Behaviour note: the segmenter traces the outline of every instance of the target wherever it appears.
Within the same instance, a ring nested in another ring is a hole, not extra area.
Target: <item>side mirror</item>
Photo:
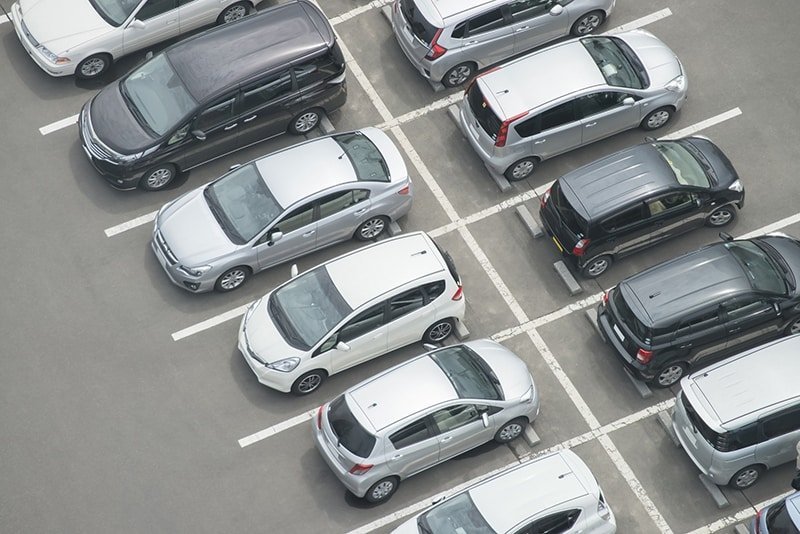
[[[433,500],[432,499],[431,505],[434,505],[439,503],[445,500],[447,496],[443,495],[442,495],[437,498]]]
[[[340,341],[336,344],[335,349],[341,351],[345,351],[345,352],[350,350],[350,346],[344,342]]]
[[[651,136],[647,136],[643,138],[646,143],[652,143],[656,141],[656,138],[655,138]]]
[[[557,4],[553,6],[549,12],[549,14],[553,16],[557,16],[563,13],[564,9],[562,5],[558,4]]]
[[[283,234],[280,230],[275,230],[269,234],[268,243],[270,246],[283,238]],[[292,269],[296,270],[297,268],[296,264],[294,264]],[[295,272],[293,272],[292,277],[296,276],[298,274]]]
[[[297,264],[292,264],[290,271],[290,275],[292,279],[293,278],[297,276],[298,274],[299,273]]]
[[[242,164],[235,164],[229,167],[229,171],[235,170],[236,169],[242,166],[240,165]]]
[[[622,104],[628,106],[634,105],[635,103],[635,99],[632,97],[626,97],[622,100]]]
[[[773,307],[776,313],[776,315],[781,315],[782,311],[780,305],[777,303],[779,302],[773,302]]]
[[[484,428],[488,428],[490,424],[489,421],[488,413],[487,412],[483,412],[481,413],[481,417],[483,424]]]
[[[200,141],[204,141],[207,137],[205,133],[201,130],[193,130],[191,133],[194,137]]]
[[[729,234],[725,232],[721,232],[720,231],[719,236],[722,240],[727,242],[732,241],[733,241],[733,237]]]
[[[129,25],[130,28],[138,29],[139,30],[143,30],[146,28],[146,24],[142,21],[138,19],[134,19]],[[148,52],[148,53],[150,57],[146,57],[146,59],[150,59],[151,56],[152,58],[152,52]]]
[[[437,349],[440,348],[440,347],[434,344],[428,343],[423,343],[423,348],[427,351],[432,351]]]

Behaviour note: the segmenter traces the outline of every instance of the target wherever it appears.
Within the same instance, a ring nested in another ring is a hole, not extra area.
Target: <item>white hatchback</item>
[[[74,74],[82,78],[95,78],[106,72],[113,62],[120,57],[215,22],[219,24],[240,19],[252,11],[263,0],[20,0],[12,5],[10,16],[20,41],[28,53],[43,70],[53,76],[65,76]]]
[[[436,343],[448,338],[464,317],[465,303],[460,280],[451,257],[424,232],[416,232],[381,241],[331,260],[293,278],[253,303],[246,311],[239,330],[238,347],[260,383],[277,390],[302,395],[316,390],[326,377],[414,342]]]

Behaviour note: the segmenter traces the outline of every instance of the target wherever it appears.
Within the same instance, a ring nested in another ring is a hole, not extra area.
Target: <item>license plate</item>
[[[625,341],[625,337],[624,335],[617,325],[613,325],[613,329],[618,338],[623,342]]]
[[[557,237],[553,236],[552,239],[555,244],[559,250],[559,251],[563,253],[564,251],[563,247],[562,246],[556,238]]]

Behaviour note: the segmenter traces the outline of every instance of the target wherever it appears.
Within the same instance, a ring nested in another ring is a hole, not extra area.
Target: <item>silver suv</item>
[[[687,90],[686,75],[678,58],[663,42],[645,30],[635,30],[615,35],[590,36],[566,41],[532,53],[478,76],[467,90],[460,108],[460,125],[468,140],[490,171],[505,175],[511,181],[524,179],[532,173],[538,162],[639,125],[647,131],[665,126],[685,102]]]
[[[522,360],[500,344],[489,340],[479,340],[459,345],[448,346],[428,353],[394,367],[351,388],[331,402],[320,407],[312,423],[313,438],[317,449],[339,480],[355,495],[373,503],[384,502],[395,492],[401,480],[491,440],[503,443],[516,439],[539,414],[539,397],[528,369]]]
[[[615,0],[395,0],[391,16],[393,30],[403,52],[424,77],[449,87],[454,87],[464,83],[478,70],[569,34],[580,36],[588,34],[604,22],[613,9]]]

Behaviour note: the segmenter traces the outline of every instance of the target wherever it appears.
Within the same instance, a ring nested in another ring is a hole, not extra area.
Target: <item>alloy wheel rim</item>
[[[598,276],[604,272],[608,267],[608,260],[604,259],[596,259],[590,266],[587,270],[591,276]]]
[[[307,393],[314,390],[321,384],[322,380],[320,376],[316,374],[310,375],[303,379],[298,385],[298,390],[303,393]]]
[[[670,114],[667,110],[663,110],[652,114],[648,120],[648,127],[655,129],[664,125],[669,120]]]
[[[385,498],[390,494],[394,487],[394,483],[388,480],[382,482],[375,486],[373,490],[372,495],[374,500],[381,500]]]
[[[659,374],[658,381],[660,385],[665,386],[671,386],[679,380],[683,374],[683,368],[679,365],[674,365],[665,369]]]
[[[87,77],[95,76],[104,70],[106,62],[100,58],[93,58],[83,63],[81,67],[81,74]]]
[[[170,181],[172,177],[172,173],[169,169],[165,168],[160,168],[153,172],[148,176],[147,183],[150,188],[155,189],[162,187]]]
[[[717,226],[721,226],[725,224],[730,221],[732,217],[732,213],[728,210],[720,210],[711,214],[709,219],[712,225]]]
[[[792,334],[796,334],[800,333],[800,320],[795,320],[795,321],[790,327],[790,333]]]
[[[295,127],[298,132],[304,133],[309,131],[315,127],[319,119],[317,113],[313,112],[309,112],[302,115],[297,119],[295,123]]]
[[[500,433],[500,438],[505,441],[510,441],[514,439],[521,434],[522,430],[522,426],[516,423],[507,426],[502,429]]]
[[[440,323],[431,329],[430,338],[436,342],[441,341],[445,339],[450,335],[452,327],[449,323]]]
[[[370,239],[376,237],[382,233],[384,229],[385,225],[384,220],[380,218],[376,218],[368,221],[363,224],[360,234],[366,239]]]
[[[741,488],[745,488],[751,486],[758,478],[758,473],[756,469],[749,469],[744,471],[737,477],[736,482],[737,487]]]
[[[590,15],[583,18],[577,27],[577,31],[579,35],[584,35],[589,33],[598,27],[600,23],[600,17],[597,15]]]
[[[246,275],[243,270],[237,269],[226,274],[221,280],[220,285],[223,289],[228,290],[234,289],[243,283]]]
[[[239,5],[237,6],[233,6],[227,10],[223,18],[224,22],[227,23],[235,21],[245,17],[247,14],[247,10],[245,6]]]
[[[517,179],[521,179],[527,177],[532,171],[534,166],[531,161],[525,161],[516,165],[512,171],[512,175]]]
[[[472,73],[472,68],[466,65],[461,65],[453,70],[448,77],[448,81],[451,85],[455,86],[463,84],[469,78]]]

